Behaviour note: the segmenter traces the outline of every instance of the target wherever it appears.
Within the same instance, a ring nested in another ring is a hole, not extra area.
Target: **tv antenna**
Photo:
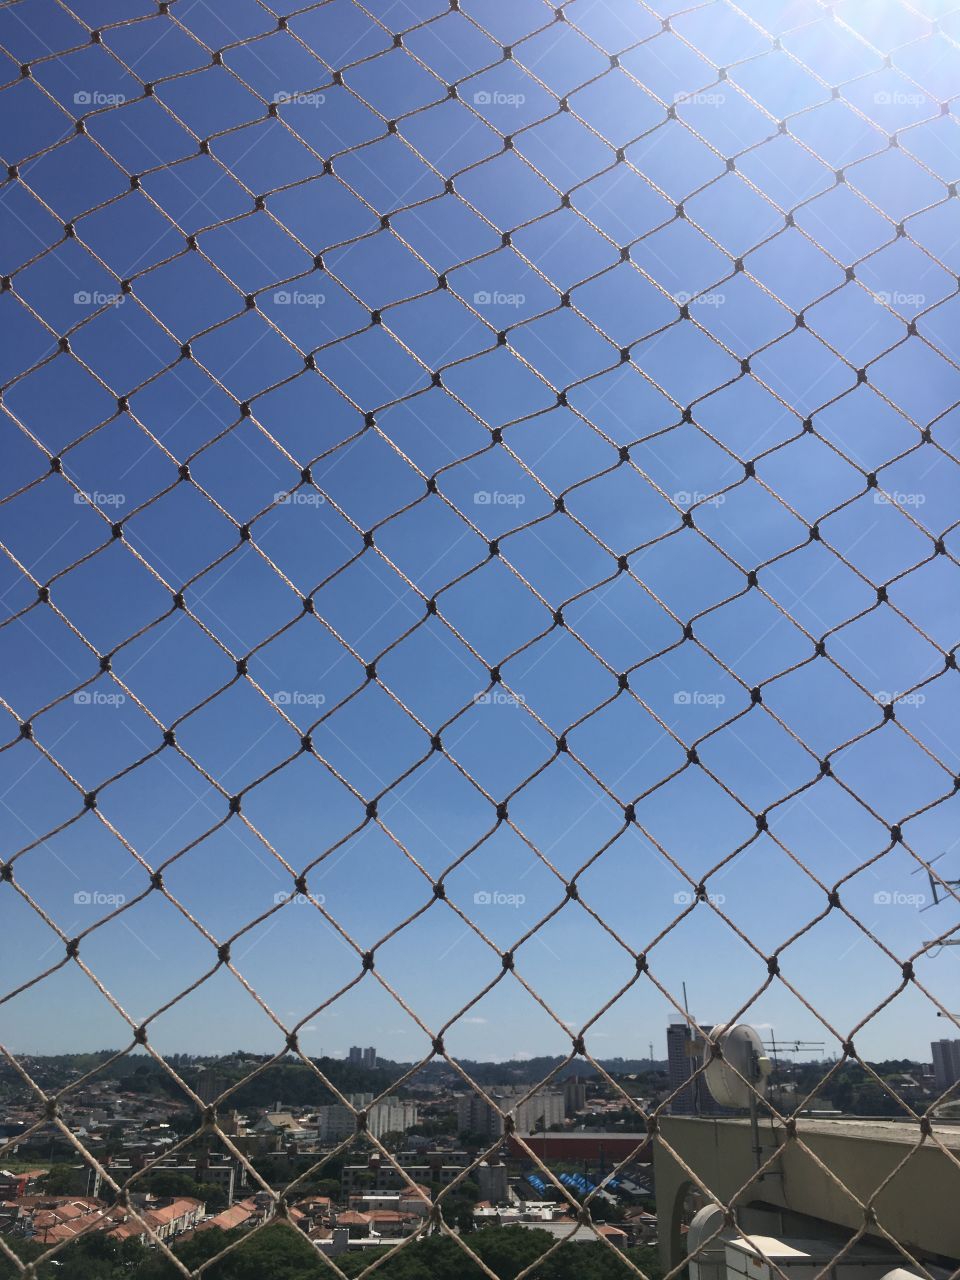
[[[919,909],[922,913],[949,900],[960,902],[960,879],[952,879],[944,877],[935,877],[930,868],[947,855],[945,851],[931,860],[928,865],[916,868],[911,874],[915,875],[925,873],[930,886],[931,900]],[[950,937],[944,934],[934,940],[924,949],[931,958],[935,957],[943,947],[960,945],[960,937]],[[954,926],[948,933],[955,933],[957,926]]]

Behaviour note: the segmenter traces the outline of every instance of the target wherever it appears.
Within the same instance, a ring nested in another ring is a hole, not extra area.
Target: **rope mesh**
[[[198,1114],[172,1155],[204,1136],[232,1154],[287,1221],[300,1184],[345,1152],[375,1149],[414,1195],[424,1195],[301,1041],[311,1022],[372,984],[421,1031],[426,1049],[390,1094],[438,1059],[503,1114],[446,1042],[503,983],[526,993],[570,1048],[537,1089],[585,1061],[709,1201],[718,1197],[658,1127],[673,1098],[647,1109],[597,1059],[596,1024],[642,989],[688,1020],[669,946],[724,964],[724,947],[743,948],[758,977],[721,1011],[732,1026],[772,991],[783,991],[843,1055],[809,1098],[758,1099],[780,1142],[726,1209],[745,1202],[788,1147],[802,1151],[837,1192],[855,1201],[867,1231],[920,1265],[873,1208],[878,1195],[923,1145],[958,1163],[925,1109],[908,1103],[859,1055],[858,1038],[906,992],[957,1025],[929,962],[954,929],[898,946],[852,902],[854,883],[890,859],[955,898],[937,854],[960,778],[947,734],[957,671],[949,601],[957,565],[954,431],[957,404],[954,77],[960,54],[960,8],[936,1],[561,5],[315,3],[283,16],[261,0],[218,6],[22,0],[0,9],[4,119],[3,416],[9,475],[0,502],[6,634],[22,665],[6,667],[4,906],[42,921],[51,947],[5,998],[42,1004],[54,974],[79,971],[125,1026],[126,1048],[146,1050]],[[293,1056],[358,1117],[358,1131],[289,1186],[270,1186],[222,1123],[237,1083],[211,1106],[154,1043],[156,1023],[229,972],[270,1023],[277,1054],[244,1079]],[[853,1062],[896,1102],[916,1133],[897,1168],[863,1201],[813,1152],[796,1117],[844,1063]],[[205,946],[206,967],[146,1016],[132,1016],[96,958],[105,931],[137,932],[132,912],[160,899]],[[266,924],[276,947],[303,900],[351,954],[350,973],[304,1016],[289,1017],[245,975],[243,957]],[[41,851],[102,837],[123,847],[133,886],[76,933],[56,917],[28,870]],[[390,969],[389,943],[442,913],[488,957],[460,1007],[440,1021],[420,1014],[417,987]],[[322,877],[373,832],[416,885],[417,905],[378,937],[346,927]],[[530,971],[531,944],[576,915],[598,928],[625,976],[597,973],[597,1007],[573,1024]],[[456,876],[507,837],[544,878],[551,905],[505,942]],[[179,871],[230,831],[277,879],[277,897],[244,921],[177,887]],[[869,952],[870,994],[851,1025],[832,1014],[832,993],[805,978],[802,946],[839,919]],[[679,890],[659,925],[638,896],[627,916],[599,903],[614,847],[640,837]],[[608,824],[572,857],[538,827],[535,798],[559,761]],[[87,1077],[51,1093],[11,1048],[4,1057],[36,1101],[35,1133],[52,1124],[122,1204],[152,1166],[118,1182],[59,1113]],[[693,777],[725,815],[709,858],[689,858],[648,813],[658,797],[681,807]],[[774,921],[747,923],[721,893],[726,874],[758,851],[786,878]],[[258,798],[284,773],[330,806],[308,856]],[[134,736],[116,733],[96,772],[65,741],[77,705],[119,706],[141,713]],[[865,835],[822,857],[795,815],[827,791]],[[332,678],[321,695],[276,689],[272,663],[305,632]],[[184,813],[110,803],[162,766],[199,798]],[[415,787],[440,766],[438,792],[480,817],[470,838],[427,835],[437,816]],[[517,757],[470,748],[475,716],[507,708]],[[441,1210],[499,1139],[428,1205],[419,1235],[436,1230],[477,1258]],[[596,1191],[579,1204],[521,1134],[525,1155],[587,1225]],[[91,473],[89,447],[113,440],[128,480]],[[133,669],[143,660],[166,662],[164,698],[143,695]],[[791,883],[815,890],[819,907],[801,919],[786,911]],[[24,1265],[0,1236],[0,1253],[27,1276],[65,1244]],[[265,762],[259,741],[280,723],[285,747]],[[177,646],[185,628],[206,646],[196,662]],[[38,767],[52,799],[39,805],[26,779]],[[161,1254],[185,1267],[131,1205]],[[626,1274],[644,1274],[599,1234]]]

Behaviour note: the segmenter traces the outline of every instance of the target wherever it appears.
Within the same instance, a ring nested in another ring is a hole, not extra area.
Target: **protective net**
[[[585,1228],[625,1275],[645,1272],[595,1220],[604,1193],[646,1148],[670,1157],[734,1239],[736,1208],[766,1195],[789,1151],[808,1159],[827,1196],[843,1197],[854,1243],[883,1240],[914,1268],[920,1251],[882,1196],[933,1148],[943,1181],[960,1168],[935,1112],[955,1091],[920,1100],[870,1064],[957,1021],[949,993],[956,828],[958,303],[957,132],[960,8],[943,0],[709,0],[701,4],[520,0],[323,0],[283,16],[261,0],[11,0],[1,8],[3,410],[1,693],[7,1073],[30,1098],[31,1124],[0,1142],[0,1168],[32,1134],[51,1133],[93,1171],[119,1223],[192,1275],[137,1195],[162,1157],[126,1173],[92,1144],[73,1101],[122,1058],[155,1063],[185,1120],[162,1159],[205,1146],[233,1159],[265,1206],[252,1232],[202,1263],[201,1272],[281,1220],[312,1243],[301,1195],[334,1162],[376,1154],[421,1213],[421,1226],[366,1262],[365,1276],[438,1233],[488,1278],[501,1272],[444,1209],[508,1137],[571,1215],[544,1258]],[[755,1020],[822,1041],[837,1060],[812,1087],[770,1092],[746,1078],[765,1127],[754,1171],[729,1195],[660,1123],[690,1088],[688,1077],[650,1104],[605,1059],[603,1037],[640,1059],[667,1015],[696,1034],[707,1003],[717,1027]],[[441,1063],[494,1123],[488,1141],[440,1191],[417,1181],[369,1117]],[[296,1061],[352,1118],[352,1131],[293,1175],[271,1178],[227,1118],[267,1070]],[[578,1062],[604,1082],[638,1144],[580,1195],[516,1117]],[[811,1144],[801,1114],[852,1064],[905,1128],[896,1166],[856,1187]],[[324,1066],[340,1013],[410,1068],[359,1102]],[[28,1045],[82,1043],[89,1026],[117,1052],[67,1083],[45,1084]],[[180,1053],[197,1031],[269,1049],[211,1087]],[[565,1055],[510,1099],[475,1079],[474,1060],[544,1053]],[[0,1233],[0,1253],[14,1273],[41,1274],[71,1243],[64,1236],[29,1261]]]

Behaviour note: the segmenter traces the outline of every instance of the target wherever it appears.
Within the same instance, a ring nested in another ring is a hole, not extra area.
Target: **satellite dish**
[[[713,1058],[711,1044],[705,1041],[703,1056],[705,1082],[712,1096],[721,1106],[737,1109],[747,1109],[756,1099],[754,1091],[762,1097],[766,1093],[767,1080],[772,1070],[772,1063],[766,1055],[759,1033],[749,1024],[741,1024],[725,1031],[722,1023],[710,1031],[711,1039],[721,1045],[723,1058]]]

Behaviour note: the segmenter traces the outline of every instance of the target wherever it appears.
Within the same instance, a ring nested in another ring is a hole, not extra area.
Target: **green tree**
[[[38,1179],[39,1184],[44,1192],[51,1195],[65,1195],[78,1193],[78,1180],[83,1179],[86,1167],[82,1171],[69,1164],[60,1163],[52,1165],[48,1172]]]

